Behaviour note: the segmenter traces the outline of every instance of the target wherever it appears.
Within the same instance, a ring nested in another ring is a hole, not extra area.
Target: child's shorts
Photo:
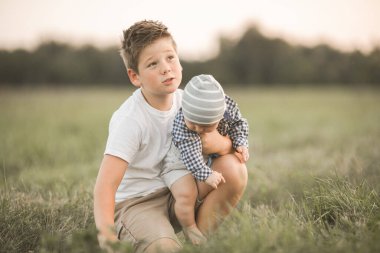
[[[182,161],[180,156],[180,152],[176,146],[172,143],[168,152],[165,158],[164,159],[163,170],[161,174],[161,176],[165,183],[168,187],[170,189],[173,183],[182,177],[190,173]]]
[[[131,243],[136,253],[143,252],[151,244],[160,239],[164,238],[171,239],[178,244],[179,249],[182,245],[176,234],[181,230],[181,226],[176,218],[174,210],[174,205],[175,201],[168,188],[164,188],[145,196],[128,199],[115,204],[115,222],[116,232],[119,240],[123,241],[127,241]]]

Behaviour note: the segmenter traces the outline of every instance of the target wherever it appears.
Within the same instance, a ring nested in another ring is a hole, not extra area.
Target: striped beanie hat
[[[217,122],[222,119],[225,111],[226,106],[225,101],[225,95],[223,89],[220,84],[216,81],[212,75],[206,75],[202,74],[194,77],[188,82],[184,90],[182,101],[182,109],[184,117],[187,120],[197,124],[212,124]]]

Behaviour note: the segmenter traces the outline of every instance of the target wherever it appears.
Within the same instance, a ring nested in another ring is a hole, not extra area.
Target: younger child
[[[241,115],[240,111],[236,103],[228,96],[224,92],[220,84],[210,75],[200,75],[192,78],[185,87],[182,99],[182,106],[176,116],[173,125],[172,139],[172,144],[168,153],[164,160],[164,166],[162,174],[163,179],[170,189],[176,201],[174,208],[178,219],[181,224],[185,236],[194,244],[199,244],[207,240],[197,227],[195,222],[194,211],[196,201],[200,202],[212,189],[216,189],[221,182],[225,182],[224,176],[220,173],[211,169],[212,158],[222,154],[203,155],[201,138],[214,131],[218,131],[222,135],[231,137],[233,147],[236,155],[243,164],[249,159],[248,144],[248,123]],[[195,185],[193,177],[197,180]]]

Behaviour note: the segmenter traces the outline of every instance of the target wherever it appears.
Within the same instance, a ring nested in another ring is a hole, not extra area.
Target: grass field
[[[352,89],[334,88],[322,89],[300,88],[226,90],[235,99],[250,124],[250,138],[249,183],[243,199],[237,208],[205,246],[198,248],[186,244],[182,252],[348,252],[380,252],[380,114],[380,91],[372,89]],[[123,89],[66,89],[56,90],[38,89],[20,90],[0,89],[0,159],[1,163],[0,198],[0,252],[101,252],[97,245],[92,206],[92,191],[106,141],[109,119],[112,113],[132,91]],[[127,253],[129,245],[119,245]]]

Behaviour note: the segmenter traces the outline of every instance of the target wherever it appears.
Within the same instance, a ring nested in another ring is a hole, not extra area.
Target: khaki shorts
[[[131,242],[136,252],[143,252],[150,244],[159,239],[164,238],[169,238],[175,241],[181,247],[183,246],[175,234],[181,231],[181,227],[174,213],[174,205],[175,201],[170,192],[166,187],[146,196],[133,198],[117,203],[115,207],[115,222],[116,230],[119,240],[126,240]]]

